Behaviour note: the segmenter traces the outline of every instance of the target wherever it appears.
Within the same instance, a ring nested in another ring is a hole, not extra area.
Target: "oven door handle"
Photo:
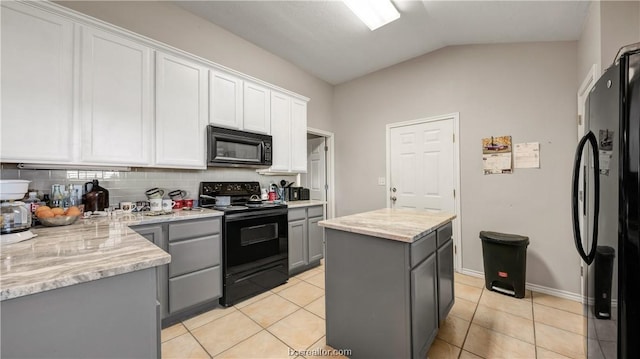
[[[263,218],[273,216],[287,215],[288,211],[287,209],[276,209],[274,210],[268,210],[245,213],[242,213],[225,215],[225,220],[228,224],[228,222],[234,222],[242,220],[258,218]]]

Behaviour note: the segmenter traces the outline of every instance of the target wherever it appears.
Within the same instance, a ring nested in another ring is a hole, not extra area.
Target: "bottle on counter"
[[[61,185],[57,184],[55,184],[54,183],[51,198],[52,196],[51,202],[51,206],[49,207],[60,207],[60,208],[64,207],[64,195],[60,189]]]

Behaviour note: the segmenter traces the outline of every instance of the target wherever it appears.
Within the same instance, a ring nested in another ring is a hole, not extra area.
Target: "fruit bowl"
[[[39,221],[45,226],[61,226],[70,225],[74,223],[81,216],[56,216],[58,217],[40,218],[39,217]]]

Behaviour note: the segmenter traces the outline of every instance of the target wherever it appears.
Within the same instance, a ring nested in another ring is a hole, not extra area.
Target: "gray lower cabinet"
[[[2,314],[1,327],[0,357],[7,358],[161,358],[159,322],[156,297],[155,267],[141,270],[37,293],[0,302],[0,310]]]
[[[323,228],[318,225],[318,222],[324,219],[324,210],[323,205],[290,209],[288,213],[288,221],[289,270],[290,275],[298,273],[318,265],[324,256],[324,233]]]
[[[451,237],[451,224],[447,223],[412,243],[403,242],[326,228],[326,266],[325,270],[326,320],[326,332],[327,344],[337,349],[351,349],[351,358],[425,358],[439,330],[439,325],[446,317],[454,303],[453,280],[453,249]]]
[[[172,258],[169,264],[158,268],[157,274],[158,288],[157,298],[160,303],[163,327],[180,320],[204,308],[217,305],[217,301],[222,295],[221,219],[216,217],[202,219],[178,221],[159,224],[137,226],[131,227],[137,232],[170,254]]]
[[[411,304],[412,332],[413,354],[418,353],[417,357],[425,358],[431,344],[437,335],[438,329],[438,304],[437,289],[438,281],[436,259],[435,253],[433,253],[411,271]]]
[[[438,248],[437,253],[438,288],[438,294],[439,320],[442,321],[447,316],[454,304],[454,280],[453,276],[454,270],[454,250],[452,238],[449,238],[443,245]]]
[[[160,310],[161,318],[165,318],[168,314],[168,284],[167,280],[168,276],[168,265],[164,265],[156,267],[157,297],[157,299],[160,304]],[[164,233],[162,224],[152,224],[154,225],[132,226],[131,228],[151,242],[163,250],[167,251],[167,242]]]

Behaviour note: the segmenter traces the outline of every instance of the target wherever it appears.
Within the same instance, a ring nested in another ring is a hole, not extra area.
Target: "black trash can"
[[[479,235],[482,242],[483,257],[486,288],[501,293],[519,298],[523,298],[525,294],[526,268],[526,252],[529,242],[529,238],[525,236],[486,231],[481,231]]]
[[[615,256],[615,248],[608,246],[597,246],[594,264],[595,268],[594,283],[594,295],[595,299],[594,314],[597,319],[611,319],[611,292],[612,286],[613,264]]]

